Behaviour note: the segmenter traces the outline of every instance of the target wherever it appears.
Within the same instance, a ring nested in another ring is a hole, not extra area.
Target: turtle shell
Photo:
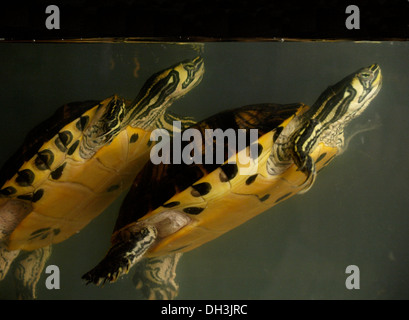
[[[0,178],[2,183],[0,205],[3,206],[2,216],[9,211],[7,204],[9,199],[18,199],[22,208],[29,206],[28,213],[9,236],[9,250],[21,249],[31,250],[63,241],[86,225],[118,196],[120,192],[129,186],[134,176],[148,159],[151,141],[149,140],[150,132],[139,128],[127,127],[108,145],[101,149],[84,165],[84,160],[78,154],[78,147],[83,132],[99,107],[119,98],[115,96],[101,102],[89,101],[81,103],[71,103],[59,108],[55,114],[30,132],[22,146],[5,164],[0,172]]]
[[[223,130],[231,128],[237,133],[237,129],[258,129],[258,154],[253,158],[258,160],[257,172],[249,175],[239,173],[242,166],[239,160],[240,153],[249,154],[250,139],[247,139],[246,147],[231,156],[236,160],[236,164],[229,162],[227,146],[224,150],[224,164],[205,164],[203,153],[203,164],[162,164],[154,165],[150,160],[136,178],[130,191],[123,202],[111,241],[115,243],[121,240],[121,230],[153,216],[169,210],[180,212],[188,216],[190,223],[174,233],[165,237],[160,237],[148,251],[146,256],[160,256],[165,254],[189,251],[213,239],[234,228],[278,203],[296,194],[304,188],[305,176],[294,163],[281,175],[273,177],[267,173],[266,165],[274,143],[282,130],[288,125],[295,116],[304,113],[309,107],[302,104],[279,105],[274,103],[248,106],[220,113],[196,124],[191,128],[198,129],[205,137],[205,130],[219,128]],[[337,147],[330,147],[321,143],[311,152],[311,157],[315,161],[317,170],[328,164],[338,152]],[[213,140],[213,151],[217,148],[217,142]],[[182,150],[189,142],[182,142]],[[204,151],[206,142],[202,142],[202,151]],[[168,156],[172,156],[173,146]]]
[[[93,101],[69,104],[62,107],[50,118],[30,132],[24,144],[4,166],[0,173],[0,223],[0,239],[7,237],[9,250],[32,250],[63,241],[84,227],[107,207],[124,190],[130,186],[134,177],[149,159],[150,149],[154,146],[150,138],[153,128],[167,125],[168,118],[176,117],[165,113],[171,103],[191,90],[201,81],[204,71],[203,58],[197,57],[191,60],[185,60],[151,76],[146,82],[133,102],[127,101],[115,95],[100,102]],[[185,125],[192,122],[190,118],[182,117],[178,119]]]

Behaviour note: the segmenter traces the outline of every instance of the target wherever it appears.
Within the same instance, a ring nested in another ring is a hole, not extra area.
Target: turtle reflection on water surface
[[[175,268],[181,254],[214,239],[278,203],[298,193],[306,192],[313,185],[317,173],[340,153],[344,145],[344,127],[364,111],[380,90],[382,79],[380,67],[376,64],[360,69],[324,91],[311,107],[300,103],[284,105],[272,104],[253,105],[222,112],[198,123],[192,127],[199,130],[204,137],[204,129],[258,129],[257,172],[250,175],[239,174],[242,165],[238,161],[234,164],[227,160],[228,148],[225,144],[225,164],[207,164],[203,155],[201,164],[154,164],[150,162],[140,171],[122,205],[111,240],[112,245],[105,257],[96,267],[82,277],[89,282],[100,284],[114,281],[121,275],[128,272],[133,265],[143,263],[143,267],[138,268],[134,278],[138,288],[142,289],[148,298],[171,299],[177,295],[178,287],[175,281]],[[240,150],[231,157],[239,159],[240,152],[249,153],[249,143],[245,149]],[[217,149],[217,142],[213,142],[213,151]],[[186,141],[182,148],[191,142]],[[206,150],[203,144],[201,150]]]

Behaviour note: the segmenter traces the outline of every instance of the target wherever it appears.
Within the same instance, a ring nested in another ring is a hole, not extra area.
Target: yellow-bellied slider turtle
[[[17,256],[20,250],[30,251],[40,249],[30,257],[22,259],[17,276],[21,282],[21,294],[28,297],[35,294],[35,287],[45,262],[50,253],[49,245],[63,241],[80,230],[99,214],[124,190],[130,186],[135,176],[148,160],[151,147],[150,132],[156,128],[172,127],[172,120],[180,119],[186,127],[195,122],[189,117],[182,118],[170,113],[166,110],[175,100],[184,95],[201,82],[204,71],[204,64],[201,56],[190,60],[183,61],[153,75],[147,80],[134,101],[127,101],[115,95],[102,101],[89,101],[81,103],[71,103],[62,107],[50,118],[31,131],[22,146],[13,157],[9,159],[0,172],[0,280],[5,276],[11,263]]]
[[[219,128],[223,130],[258,129],[258,140],[252,144],[246,138],[246,146],[231,156],[229,162],[228,153],[229,145],[224,143],[224,164],[206,163],[207,147],[217,151],[218,142],[211,139],[200,139],[200,163],[163,164],[155,165],[149,161],[136,178],[130,191],[124,201],[111,239],[112,245],[104,259],[93,269],[83,276],[87,281],[97,284],[114,281],[146,256],[146,269],[136,273],[135,280],[149,298],[173,298],[177,293],[174,270],[181,253],[191,250],[223,234],[278,203],[310,188],[314,181],[317,171],[328,164],[342,149],[344,142],[343,128],[353,119],[360,115],[380,90],[382,77],[380,67],[375,64],[369,67],[361,69],[324,91],[311,108],[301,103],[285,105],[270,104],[252,105],[229,111],[222,112],[196,124],[187,130],[197,129],[203,138],[207,136],[205,130]],[[238,161],[243,155],[252,155],[255,173],[240,174],[248,165]],[[253,145],[257,145],[257,154],[249,152]],[[182,150],[192,142],[183,142]]]

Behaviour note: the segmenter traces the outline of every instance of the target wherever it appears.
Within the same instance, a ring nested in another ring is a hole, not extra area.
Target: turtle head
[[[298,169],[306,174],[307,178],[305,184],[305,193],[312,185],[316,176],[315,165],[310,156],[311,152],[321,140],[327,145],[333,146],[342,149],[344,142],[343,129],[353,119],[360,115],[377,95],[381,87],[382,79],[381,71],[379,65],[374,64],[368,67],[360,69],[334,85],[327,88],[310,109],[301,115],[300,128],[292,134],[293,146],[290,150],[291,156]]]
[[[301,116],[302,118],[300,129],[293,134],[294,142],[293,158],[298,166],[309,173],[312,169],[306,165],[310,151],[313,150],[317,143],[326,137],[330,137],[331,143],[327,138],[327,144],[332,144],[337,143],[336,147],[342,147],[343,143],[343,129],[350,121],[358,116],[367,108],[369,104],[376,96],[381,88],[382,80],[381,70],[378,64],[374,64],[368,67],[362,68],[342,80],[334,85],[327,88],[319,97],[312,107]]]
[[[183,61],[151,76],[147,81],[140,91],[137,97],[129,107],[127,111],[127,123],[134,127],[139,127],[145,129],[153,129],[157,127],[158,119],[162,117],[166,110],[171,104],[174,101],[187,93],[201,82],[204,72],[204,62],[202,57],[199,56],[193,59]]]
[[[190,60],[186,60],[155,74],[148,79],[133,102],[129,104],[117,96],[106,99],[100,103],[92,120],[84,131],[83,138],[79,150],[80,154],[83,159],[89,159],[103,146],[110,143],[121,130],[128,125],[145,129],[154,129],[161,122],[160,120],[171,103],[188,92],[201,82],[204,72],[204,64],[203,60],[200,56]]]
[[[204,67],[204,62],[202,57],[198,56],[196,58],[183,61],[177,64],[166,70],[163,74],[166,78],[166,74],[171,75],[176,80],[174,84],[172,79],[169,84],[173,84],[172,87],[173,89],[169,91],[165,89],[164,94],[166,100],[173,100],[177,99],[185,94],[198,85],[201,81],[205,70]]]
[[[357,117],[366,109],[369,104],[376,96],[381,88],[382,80],[381,70],[378,64],[374,64],[370,66],[360,69],[324,91],[312,107],[310,111],[307,112],[308,118],[318,120],[324,126],[338,122],[344,126],[351,120]]]

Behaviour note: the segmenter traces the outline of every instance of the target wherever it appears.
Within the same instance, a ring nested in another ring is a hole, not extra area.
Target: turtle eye
[[[372,74],[369,72],[362,72],[360,75],[361,78],[365,80],[367,80],[371,78]]]

